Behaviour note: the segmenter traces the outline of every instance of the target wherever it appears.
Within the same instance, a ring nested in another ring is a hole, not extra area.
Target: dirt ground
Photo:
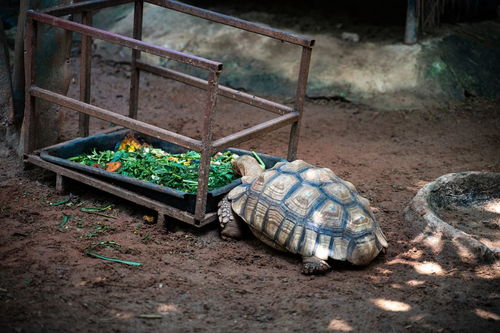
[[[340,262],[332,262],[334,270],[322,276],[305,276],[300,273],[300,258],[272,250],[251,236],[237,243],[220,240],[216,223],[199,230],[171,220],[165,225],[143,223],[143,217],[151,211],[77,183],[70,184],[71,204],[49,205],[69,196],[55,194],[55,175],[36,168],[23,171],[15,156],[4,152],[0,164],[0,331],[5,332],[232,332],[288,332],[359,331],[392,332],[494,332],[500,328],[500,265],[474,265],[461,261],[453,247],[444,246],[440,253],[432,253],[413,240],[419,231],[403,219],[403,209],[424,184],[446,173],[465,171],[500,171],[500,103],[472,101],[461,107],[426,110],[382,112],[363,106],[328,100],[306,101],[298,157],[313,164],[330,168],[339,176],[354,183],[362,195],[370,199],[376,215],[389,241],[389,250],[366,267],[356,267]],[[187,135],[199,137],[201,127],[200,116],[205,99],[199,90],[144,74],[141,83],[140,118]],[[107,65],[94,57],[92,103],[126,114],[128,100],[127,67]],[[216,137],[231,133],[275,116],[222,98],[218,102]],[[244,144],[240,147],[285,157],[289,133],[287,128]],[[122,246],[118,249],[101,249],[100,254],[142,263],[139,268],[85,256],[85,249],[100,241],[115,241]],[[60,113],[65,125],[64,140],[75,136],[77,112],[65,111]],[[113,209],[105,212],[109,217],[81,212],[79,207],[96,207],[111,204]],[[92,130],[107,128],[109,124],[93,120]],[[59,226],[65,215],[73,216],[64,227]],[[76,83],[71,86],[71,95],[76,96],[79,87]]]

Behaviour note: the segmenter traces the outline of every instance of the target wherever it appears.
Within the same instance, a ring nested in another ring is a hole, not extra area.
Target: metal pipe
[[[202,220],[205,214],[208,189],[208,183],[210,168],[212,136],[213,136],[213,122],[215,115],[215,109],[217,101],[219,73],[215,72],[211,72],[208,79],[207,100],[203,121],[202,140],[203,147],[200,161],[198,183],[195,212],[195,220],[200,221]]]
[[[291,43],[299,45],[312,47],[315,41],[312,39],[280,30],[272,28],[226,15],[215,12],[192,6],[177,1],[161,0],[146,0],[147,2],[166,8],[219,23],[241,29]]]
[[[80,101],[86,103],[90,103],[91,81],[92,38],[89,36],[82,36],[81,43],[80,75]],[[85,114],[79,113],[79,132],[80,136],[84,137],[89,135],[89,116]],[[84,11],[82,14],[82,23],[88,26],[92,26],[92,13],[88,11]]]
[[[223,67],[222,63],[191,55],[151,44],[128,37],[91,27],[31,10],[27,11],[27,15],[37,21],[68,30],[86,35],[112,43],[128,47],[132,49],[143,51],[155,55],[171,59],[197,67],[212,71],[221,71]]]
[[[202,147],[202,142],[164,129],[159,127],[142,122],[113,112],[96,106],[78,101],[66,96],[34,86],[28,89],[32,96],[43,99],[48,101],[97,118],[117,124],[126,128],[132,129],[145,134],[197,151],[201,151]]]
[[[138,106],[139,100],[139,94],[140,72],[136,65],[137,59],[139,59],[142,53],[138,50],[132,50],[131,69],[130,97],[129,108],[129,117],[137,119]],[[137,40],[141,40],[142,38],[143,6],[143,0],[138,0],[135,2],[134,13],[133,34],[133,38]]]
[[[297,121],[299,114],[298,112],[292,112],[287,114],[273,119],[259,124],[249,128],[227,136],[214,141],[212,145],[212,154],[222,150],[240,143],[247,141],[251,139],[285,126]]]
[[[288,113],[293,112],[293,108],[286,106],[282,104],[270,101],[260,97],[242,92],[225,86],[219,85],[218,90],[219,95],[268,111],[282,115]],[[208,89],[208,82],[205,80],[173,70],[150,64],[138,60],[136,63],[137,68],[160,76],[178,81],[202,89]]]
[[[292,124],[290,133],[289,146],[287,158],[290,162],[296,159],[298,144],[300,133],[301,121],[303,113],[309,71],[312,49],[307,47],[303,47],[301,56],[299,72],[299,76],[297,85],[295,103],[295,109],[299,115],[295,123]]]
[[[40,12],[48,14],[55,16],[61,16],[78,13],[86,11],[96,10],[109,7],[116,6],[128,3],[135,0],[90,0],[71,4],[67,5],[56,6],[40,10]]]

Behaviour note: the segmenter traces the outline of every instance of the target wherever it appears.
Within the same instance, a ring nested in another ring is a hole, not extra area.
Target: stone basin
[[[416,226],[420,232],[415,240],[421,242],[430,247],[436,252],[440,252],[444,247],[452,247],[463,261],[485,262],[490,263],[500,258],[500,173],[470,172],[463,172],[444,175],[425,185],[417,194],[405,210],[405,219]]]

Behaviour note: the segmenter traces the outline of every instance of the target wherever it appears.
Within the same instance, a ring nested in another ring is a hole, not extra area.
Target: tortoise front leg
[[[320,274],[325,272],[331,269],[330,265],[325,261],[316,257],[312,256],[310,257],[303,257],[303,264],[302,273],[307,275],[312,274]]]
[[[242,238],[243,234],[243,223],[234,213],[232,209],[231,204],[226,195],[219,203],[218,213],[221,230],[221,238],[225,240],[230,238],[234,239],[238,239]]]

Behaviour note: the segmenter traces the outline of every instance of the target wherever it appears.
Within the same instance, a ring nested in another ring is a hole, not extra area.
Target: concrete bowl
[[[492,263],[500,258],[500,173],[470,172],[446,174],[420,189],[405,211],[405,219],[418,229],[418,234],[414,241],[423,243],[435,252],[440,252],[446,247],[454,249],[463,261],[478,263]]]

